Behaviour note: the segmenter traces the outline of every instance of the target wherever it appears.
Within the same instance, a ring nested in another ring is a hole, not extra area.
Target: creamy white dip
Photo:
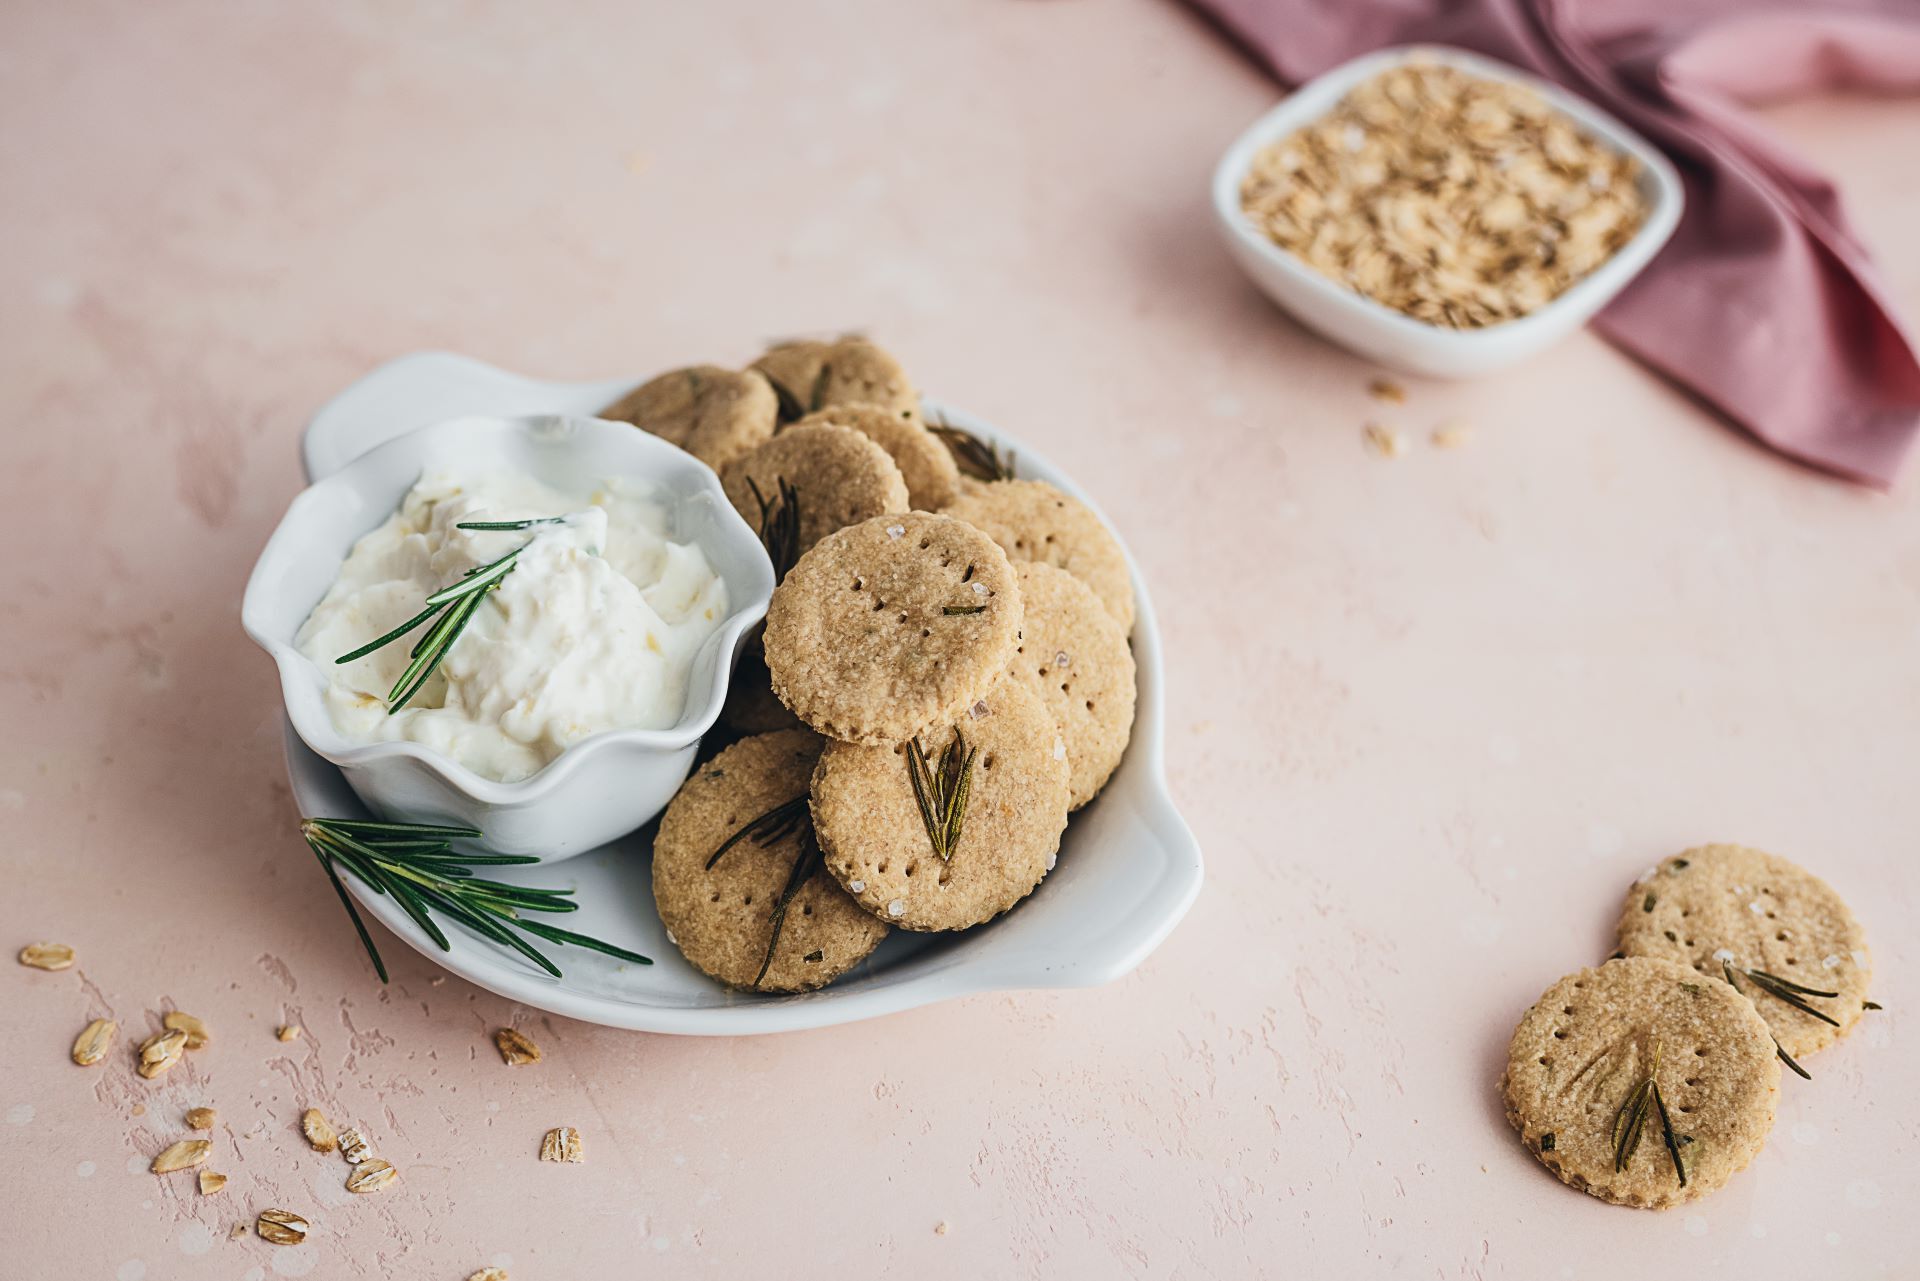
[[[508,782],[528,778],[581,738],[615,728],[669,728],[682,715],[693,656],[728,614],[727,589],[699,547],[668,540],[666,509],[620,481],[609,481],[591,495],[565,494],[520,474],[457,476],[429,472],[414,486],[395,515],[356,543],[333,584],[296,636],[296,645],[325,673],[327,705],[337,730],[355,741],[409,740],[433,747],[487,778]],[[429,594],[524,544],[513,569],[479,607],[434,676],[403,708],[389,715],[385,701],[424,628],[344,666],[334,661],[418,614]],[[454,528],[459,522],[516,520],[565,515],[566,521],[519,531],[471,531]]]

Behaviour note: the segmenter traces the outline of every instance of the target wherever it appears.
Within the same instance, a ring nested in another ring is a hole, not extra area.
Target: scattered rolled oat
[[[79,1066],[91,1066],[100,1062],[104,1057],[117,1030],[117,1023],[111,1020],[95,1019],[89,1023],[75,1039],[71,1052],[72,1061]]]
[[[1464,423],[1456,421],[1450,421],[1435,428],[1431,434],[1431,442],[1436,448],[1449,449],[1460,448],[1471,440],[1472,429]]]
[[[1364,429],[1364,436],[1367,446],[1379,457],[1386,459],[1396,459],[1402,456],[1405,451],[1405,439],[1400,433],[1370,422]]]
[[[356,1164],[371,1158],[371,1147],[358,1129],[349,1129],[341,1132],[338,1137],[339,1149],[347,1160]]]
[[[1369,384],[1368,390],[1370,395],[1379,400],[1391,403],[1405,403],[1407,396],[1404,387],[1389,378],[1376,376]]]
[[[522,1033],[510,1027],[503,1027],[495,1032],[494,1041],[505,1063],[509,1065],[516,1065],[539,1062],[543,1056],[538,1046]]]
[[[540,1160],[550,1162],[578,1163],[583,1161],[583,1152],[580,1135],[573,1127],[560,1127],[548,1131],[544,1137],[540,1153]]]
[[[1638,232],[1646,214],[1635,160],[1594,139],[1531,90],[1417,59],[1383,72],[1358,86],[1325,117],[1257,153],[1241,188],[1242,208],[1255,227],[1322,275],[1415,319],[1446,328],[1469,329],[1501,323],[1537,310],[1602,264]]]
[[[366,1194],[381,1190],[397,1178],[397,1172],[391,1164],[383,1159],[374,1158],[357,1163],[346,1182],[347,1191],[358,1194]]]
[[[509,1281],[508,1274],[505,1269],[494,1267],[486,1267],[471,1274],[465,1281]]]
[[[143,1041],[139,1048],[138,1072],[143,1078],[152,1079],[171,1069],[180,1059],[184,1051],[188,1033],[179,1029],[172,1029],[153,1034]]]
[[[285,1210],[269,1209],[260,1212],[256,1222],[256,1231],[261,1238],[278,1245],[297,1245],[304,1241],[309,1223],[303,1218]]]
[[[302,1133],[314,1150],[322,1152],[335,1151],[340,1145],[340,1137],[328,1119],[318,1109],[310,1108],[303,1113],[301,1120]],[[358,1139],[357,1132],[350,1132]]]
[[[168,1029],[184,1031],[187,1035],[186,1050],[197,1050],[208,1043],[210,1035],[203,1021],[192,1015],[176,1010],[167,1013],[163,1018],[163,1026]]]
[[[164,1174],[200,1165],[208,1158],[211,1144],[208,1140],[191,1139],[176,1141],[153,1158],[150,1168],[153,1173]]]
[[[282,1042],[290,1042],[298,1040],[302,1034],[302,1029],[296,1025],[282,1025],[276,1031],[276,1038]]]
[[[19,964],[47,971],[59,971],[70,967],[75,961],[75,952],[69,945],[53,943],[34,943],[22,948],[18,955]]]
[[[209,1196],[219,1192],[226,1186],[229,1176],[209,1170],[201,1170],[198,1175],[199,1192],[204,1196]]]
[[[245,1236],[247,1229],[247,1225],[243,1222],[235,1222],[229,1230],[229,1240],[238,1240]]]
[[[212,1130],[217,1118],[216,1110],[202,1106],[189,1109],[185,1115],[185,1119],[190,1129],[201,1131]]]
[[[949,1232],[949,1224],[944,1220],[937,1223],[934,1228],[934,1233],[939,1236],[946,1236]]]

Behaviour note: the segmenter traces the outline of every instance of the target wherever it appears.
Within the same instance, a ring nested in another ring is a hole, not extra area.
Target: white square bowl
[[[1609,114],[1554,85],[1495,60],[1445,46],[1413,45],[1383,49],[1348,62],[1307,83],[1257,120],[1230,145],[1215,170],[1212,195],[1216,219],[1234,258],[1265,293],[1310,329],[1366,359],[1411,374],[1448,378],[1473,377],[1515,364],[1556,343],[1586,323],[1649,263],[1674,232],[1684,204],[1683,188],[1675,168],[1657,148]],[[1382,71],[1415,59],[1450,66],[1474,76],[1530,88],[1587,133],[1639,161],[1639,188],[1648,212],[1637,234],[1601,265],[1540,309],[1517,319],[1475,330],[1452,330],[1411,318],[1330,279],[1269,239],[1242,211],[1240,190],[1257,152],[1328,114],[1348,92]]]

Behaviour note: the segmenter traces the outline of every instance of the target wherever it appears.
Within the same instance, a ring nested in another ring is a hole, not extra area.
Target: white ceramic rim
[[[509,416],[469,415],[410,428],[323,475],[294,498],[255,564],[243,597],[242,624],[250,638],[273,658],[279,673],[283,715],[313,752],[337,765],[370,766],[397,760],[414,761],[469,798],[485,806],[524,806],[540,801],[565,784],[587,756],[608,747],[624,745],[669,754],[694,744],[714,726],[724,702],[733,666],[728,657],[715,662],[713,679],[697,702],[691,691],[674,726],[659,729],[631,728],[606,730],[572,744],[536,773],[514,783],[490,779],[431,746],[407,740],[360,743],[341,734],[324,713],[302,716],[289,690],[309,682],[318,665],[294,646],[292,635],[280,636],[262,622],[258,600],[267,593],[269,564],[288,553],[280,545],[291,538],[295,515],[304,507],[323,502],[328,491],[355,488],[363,475],[383,469],[385,455],[408,451],[422,437],[478,428],[519,430],[544,419],[570,423],[576,432],[602,433],[657,460],[646,470],[623,471],[621,477],[658,485],[669,471],[690,477],[715,505],[720,532],[765,559],[757,536],[733,508],[714,472],[668,442],[620,424],[569,414]],[[772,577],[769,563],[766,576],[702,644],[730,657],[742,633],[762,621],[771,599]]]
[[[375,894],[353,877],[341,878],[361,909],[433,963],[493,993],[554,1014],[611,1027],[683,1035],[750,1035],[825,1027],[863,1020],[981,992],[1098,986],[1116,980],[1139,966],[1178,924],[1197,898],[1205,875],[1201,851],[1168,793],[1164,767],[1165,683],[1157,621],[1149,591],[1128,551],[1137,605],[1133,641],[1137,666],[1144,675],[1127,761],[1144,787],[1138,830],[1163,852],[1153,884],[1134,887],[1131,909],[1104,934],[1104,948],[1046,952],[1003,950],[986,959],[938,957],[906,980],[859,990],[835,986],[788,996],[724,993],[727,1003],[710,1006],[639,1005],[573,989],[454,922],[444,924],[452,949],[443,953],[387,896]],[[505,394],[606,402],[638,383],[638,379],[541,384],[459,355],[426,351],[392,361],[350,387],[316,414],[303,441],[303,460],[318,473],[340,465],[337,442],[320,439],[316,431],[335,407],[377,399],[389,382],[415,369],[437,367],[473,380],[496,383]],[[304,813],[358,803],[338,770],[312,753],[288,724],[283,738],[294,799]],[[1013,451],[1057,485],[1099,510],[1065,473],[1017,440],[962,411],[926,401],[927,412]],[[566,865],[559,865],[555,878],[566,879]]]
[[[1684,189],[1677,171],[1660,149],[1606,111],[1557,85],[1495,59],[1442,44],[1392,45],[1353,59],[1305,83],[1257,119],[1230,144],[1213,172],[1212,195],[1218,221],[1264,261],[1291,276],[1314,293],[1323,306],[1364,309],[1373,323],[1424,343],[1464,353],[1496,340],[1518,341],[1545,327],[1553,315],[1592,301],[1594,311],[1642,270],[1673,235],[1684,205]],[[1647,216],[1634,236],[1605,262],[1538,310],[1501,324],[1470,330],[1449,329],[1410,317],[1329,279],[1268,238],[1246,218],[1240,204],[1239,189],[1257,150],[1324,115],[1351,89],[1383,70],[1418,58],[1445,63],[1475,75],[1530,88],[1587,131],[1640,162],[1642,194],[1650,201]]]

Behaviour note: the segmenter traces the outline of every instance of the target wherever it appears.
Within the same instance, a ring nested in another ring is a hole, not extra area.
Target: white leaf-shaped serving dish
[[[493,992],[550,1012],[608,1026],[681,1034],[740,1035],[833,1025],[989,990],[1090,986],[1114,980],[1140,964],[1182,917],[1197,896],[1203,877],[1200,851],[1168,794],[1163,770],[1164,688],[1160,642],[1151,598],[1134,567],[1138,612],[1132,638],[1138,670],[1137,718],[1127,756],[1100,797],[1069,822],[1056,868],[1027,900],[993,923],[955,935],[894,932],[871,957],[828,988],[786,997],[730,992],[691,968],[666,939],[653,905],[649,873],[651,828],[556,865],[506,869],[499,879],[574,889],[582,910],[563,919],[566,927],[650,956],[653,966],[634,965],[575,948],[542,946],[565,973],[556,980],[512,953],[448,923],[451,952],[443,952],[389,899],[343,877],[362,909],[432,961]],[[349,387],[314,416],[302,444],[308,478],[319,479],[400,433],[431,422],[467,415],[595,414],[640,379],[565,384],[529,379],[450,353],[421,353],[390,362]],[[289,730],[285,741],[293,793],[304,816],[354,817],[365,812],[337,768],[313,753]],[[1021,476],[1045,480],[1091,503],[1064,473],[1018,441],[950,406],[928,401],[928,412],[1016,453]]]

